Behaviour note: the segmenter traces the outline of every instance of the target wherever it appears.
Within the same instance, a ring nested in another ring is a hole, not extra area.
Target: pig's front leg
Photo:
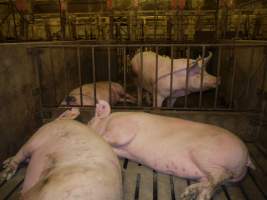
[[[14,173],[15,174],[20,163],[26,159],[30,154],[29,152],[25,152],[25,147],[23,146],[16,155],[7,159],[3,162],[3,168],[4,168],[0,173],[0,184],[4,183],[3,182],[8,180],[13,177]]]

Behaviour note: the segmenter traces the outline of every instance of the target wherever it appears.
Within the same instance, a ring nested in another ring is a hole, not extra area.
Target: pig
[[[110,114],[111,110],[109,104],[104,101],[101,101],[96,105],[95,116],[87,123],[96,131],[111,145],[118,156],[130,159],[154,169],[154,170],[179,177],[197,180],[198,182],[187,187],[181,196],[181,199],[186,200],[190,199],[207,200],[211,198],[214,193],[216,187],[225,182],[230,181],[234,182],[239,181],[244,177],[247,171],[247,167],[255,168],[250,159],[248,151],[245,145],[237,136],[225,129],[212,125],[185,120],[177,118],[163,116],[141,112],[117,112]]]
[[[138,97],[140,97],[140,91],[142,87],[153,95],[153,105],[161,108],[164,99],[170,96],[171,63],[171,59],[170,57],[158,55],[158,65],[157,88],[157,94],[156,91],[156,53],[149,51],[143,51],[143,69],[141,65],[141,52],[136,53],[130,62],[131,62],[132,69],[137,77],[136,81],[138,86]],[[188,83],[188,87],[186,87],[186,82],[187,60],[186,58],[177,59],[173,59],[173,66],[172,97],[180,97],[190,93],[200,91],[201,85],[201,77],[202,71],[201,67],[205,67],[211,58],[212,56],[212,52],[209,52],[209,56],[203,59],[200,57],[197,59],[189,59]],[[219,84],[220,80],[215,76],[208,74],[207,71],[203,68],[203,80],[202,91],[210,89],[215,87]],[[171,106],[173,106],[176,100],[172,98],[170,101]]]
[[[91,128],[79,122],[71,119],[78,115],[77,110],[71,110],[64,113],[57,119],[41,127],[19,151],[15,156],[8,159],[4,162],[4,169],[0,174],[0,182],[10,179],[16,171],[20,163],[27,158],[30,158],[29,164],[27,168],[26,174],[21,193],[21,199],[33,200],[50,200],[55,199],[59,200],[64,199],[75,200],[79,199],[102,200],[118,200],[122,199],[122,186],[120,165],[117,157],[110,146]]]
[[[119,102],[124,102],[124,97],[126,101],[126,102],[135,103],[136,99],[132,96],[126,93],[123,88],[120,84],[115,82],[111,82],[111,104],[113,105]],[[94,84],[92,83],[90,84],[86,84],[82,85],[83,103],[83,105],[88,106],[90,106],[95,105],[94,100]],[[102,99],[106,101],[109,101],[109,82],[96,82],[96,100]],[[81,105],[80,94],[80,87],[78,87],[70,92],[68,96],[61,103],[61,105]]]

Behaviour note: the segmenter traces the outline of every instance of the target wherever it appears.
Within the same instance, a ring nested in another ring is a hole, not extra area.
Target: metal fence
[[[111,104],[113,82],[120,83],[125,91],[138,99],[136,103],[128,103],[125,95],[123,101],[117,104],[112,105],[113,108],[136,109],[186,110],[187,111],[197,110],[206,111],[221,111],[258,112],[264,109],[264,99],[266,88],[265,80],[267,63],[266,58],[267,42],[252,42],[248,43],[237,42],[233,43],[207,44],[56,44],[51,45],[47,44],[30,46],[33,63],[36,67],[39,83],[42,109],[55,109],[59,107],[70,107],[67,105],[61,105],[61,103],[69,94],[72,89],[79,88],[80,105],[71,105],[86,108],[90,108],[96,104],[98,91],[97,82],[104,81],[108,82],[108,99]],[[143,55],[148,49],[156,54],[154,73],[155,79],[154,91],[150,93],[136,85],[134,82],[132,67],[129,63],[138,50],[141,60],[140,65],[139,84],[148,81],[143,74],[144,67],[144,60]],[[191,60],[199,61],[204,66],[204,58],[208,51],[214,52],[211,61],[212,66],[206,67],[209,73],[217,77],[217,83],[215,89],[204,91],[203,86],[203,81],[205,78],[205,69],[201,67],[199,91],[190,94],[189,87]],[[158,94],[162,89],[159,83],[159,71],[163,68],[159,63],[159,57],[162,55],[169,56],[171,64],[169,73],[166,75],[169,89],[169,94],[161,106],[157,104],[158,98]],[[175,76],[175,60],[181,58],[186,59],[184,96],[175,97],[175,87],[173,83]],[[84,104],[84,99],[89,91],[84,91],[83,85],[89,83],[93,84],[93,89],[89,92],[93,93],[93,105]],[[143,99],[144,93],[153,97],[153,104],[149,104]],[[173,106],[169,103],[173,98],[175,102]],[[198,60],[196,55],[201,55],[201,58]],[[140,92],[137,92],[138,87]]]

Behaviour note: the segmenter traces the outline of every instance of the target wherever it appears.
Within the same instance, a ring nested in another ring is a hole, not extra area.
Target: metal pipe
[[[199,106],[201,109],[202,105],[202,97],[203,99],[202,95],[203,97],[202,93],[203,91],[203,87],[204,71],[204,67],[207,67],[205,66],[204,65],[205,52],[206,50],[204,45],[202,48],[202,54],[201,69],[201,78],[200,87],[200,91]]]
[[[215,93],[214,108],[218,107],[217,106],[218,96],[219,86],[218,82],[218,78],[220,78],[221,61],[221,47],[219,47],[218,55],[217,68],[217,72],[216,87]]]
[[[69,89],[68,84],[67,76],[66,63],[65,49],[63,46],[63,63],[64,77],[64,81],[65,79],[64,84],[64,89],[65,91],[64,96],[67,96],[68,94]]]
[[[158,47],[156,47],[156,63],[155,78],[155,83],[154,98],[155,105],[156,109],[158,107],[157,105],[157,101],[158,87]]]
[[[170,80],[170,95],[169,99],[170,99],[169,103],[169,107],[171,107],[172,100],[172,96],[173,82],[173,46],[171,46],[171,65]]]
[[[81,70],[80,55],[80,49],[81,48],[77,47],[76,52],[77,52],[77,56],[78,70],[79,81],[80,95],[80,99],[81,105],[79,106],[83,106],[83,99],[82,84],[82,79]]]
[[[123,71],[124,79],[123,81],[124,85],[123,83],[124,90],[126,93],[126,80],[127,82],[126,77],[126,48],[123,48]],[[126,95],[124,95],[124,105],[126,105]]]
[[[92,54],[92,71],[93,77],[94,91],[94,104],[95,106],[97,102],[96,93],[96,73],[95,58],[95,47],[93,47],[91,48]]]
[[[106,48],[108,49],[108,74],[109,88],[109,104],[112,105],[111,92],[111,83],[112,85],[111,80],[111,60],[110,51],[110,47]]]
[[[234,55],[233,68],[233,72],[231,84],[231,87],[230,100],[229,108],[232,108],[233,104],[234,88],[235,75],[236,71],[236,55],[237,55],[236,51],[236,47],[232,47],[234,48],[234,53],[233,57]]]
[[[54,65],[52,57],[51,48],[49,48],[49,58],[51,67],[52,77],[54,85],[54,101],[57,106],[57,96],[56,81],[54,67]]]
[[[186,81],[185,85],[186,83],[185,92],[185,98],[184,107],[185,109],[188,105],[188,93],[189,95],[188,91],[189,73],[189,67],[190,55],[190,51],[191,51],[190,47],[187,47],[186,54],[187,60],[186,75]]]
[[[141,75],[140,81],[141,83],[140,84],[142,85],[138,86],[140,90],[140,98],[141,102],[140,100],[140,105],[142,105],[143,90],[142,86],[143,88],[143,49],[144,48],[140,47],[140,53],[141,67],[141,73],[140,71]]]

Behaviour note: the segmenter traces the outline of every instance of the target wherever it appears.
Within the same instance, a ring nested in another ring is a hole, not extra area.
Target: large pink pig
[[[150,167],[161,172],[181,177],[199,180],[199,182],[188,186],[182,196],[182,200],[194,198],[198,200],[205,200],[210,199],[216,187],[220,184],[226,181],[240,181],[245,175],[248,167],[254,167],[250,159],[249,154],[245,145],[240,139],[230,132],[222,128],[216,126],[174,118],[140,112],[117,112],[110,114],[110,107],[108,103],[104,101],[100,101],[96,107],[95,116],[88,124],[98,132],[113,148],[118,155],[135,161]]]
[[[117,157],[110,146],[97,134],[89,127],[71,119],[77,116],[79,113],[78,112],[68,111],[60,116],[60,120],[56,120],[41,127],[19,151],[15,156],[8,159],[4,162],[5,168],[0,174],[0,183],[5,180],[11,178],[16,171],[19,164],[27,158],[30,158],[21,194],[22,199],[29,200],[61,200],[65,199],[72,200],[81,200],[85,199],[96,200],[118,200],[122,199],[122,189],[120,165]]]
[[[135,54],[131,61],[132,68],[134,72],[137,76],[137,81],[139,92],[138,96],[140,96],[140,88],[143,88],[152,94],[153,94],[154,104],[160,107],[165,98],[170,97],[171,63],[171,59],[170,57],[158,55],[158,71],[157,96],[155,91],[156,89],[156,53],[149,51],[145,51],[142,53],[143,59],[143,69],[141,63],[141,52]],[[178,97],[186,95],[186,82],[187,60],[185,57],[180,59],[173,59],[173,76],[172,93],[172,97]],[[203,61],[203,67],[205,67],[211,58],[213,53],[209,52],[209,56],[203,59],[199,58],[195,60],[193,59],[189,59],[188,86],[187,90],[187,94],[194,92],[200,91],[201,85],[201,73],[202,59]],[[219,82],[216,77],[209,74],[203,68],[203,80],[202,91],[212,88],[216,87]],[[172,99],[170,104],[174,105],[175,99]],[[157,104],[155,104],[155,96],[157,99]]]
[[[123,88],[119,83],[111,82],[111,104],[113,105],[119,102],[124,102],[124,97],[126,101],[127,102],[135,103],[136,102],[135,98],[125,92]],[[90,84],[84,84],[82,87],[82,91],[83,105],[87,106],[92,105],[94,105],[94,84],[92,83]],[[109,101],[109,82],[96,82],[96,100],[98,100],[103,99],[101,100]],[[67,105],[69,102],[69,105],[81,105],[80,91],[80,87],[78,87],[70,92],[68,96],[62,101],[61,105]]]

